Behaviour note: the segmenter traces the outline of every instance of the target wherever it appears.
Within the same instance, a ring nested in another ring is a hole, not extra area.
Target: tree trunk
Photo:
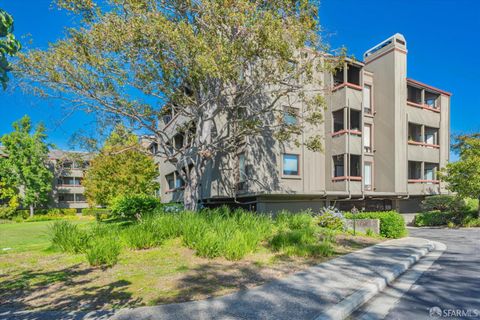
[[[33,205],[31,205],[29,206],[30,212],[30,217],[33,217],[34,215],[34,209]]]
[[[198,204],[199,200],[199,193],[200,195],[199,188],[199,178],[196,173],[196,169],[192,169],[190,173],[190,179],[186,183],[184,191],[184,206],[186,210],[193,211],[197,211],[199,206]]]

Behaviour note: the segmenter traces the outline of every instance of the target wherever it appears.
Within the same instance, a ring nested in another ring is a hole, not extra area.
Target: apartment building
[[[89,163],[93,156],[91,153],[79,152],[74,152],[58,150],[53,150],[49,152],[49,158],[51,170],[54,172],[54,178],[52,190],[52,202],[51,207],[81,209],[89,206],[86,200],[82,183],[85,172],[88,169]]]
[[[89,162],[93,156],[91,153],[64,151],[60,150],[51,150],[48,155],[49,159],[49,167],[55,176],[52,182],[52,189],[51,200],[47,207],[54,208],[71,208],[78,209],[87,208],[88,204],[85,197],[82,183],[85,172],[89,165]],[[0,157],[9,157],[2,146],[0,146]]]
[[[407,42],[401,34],[395,35],[366,51],[362,61],[347,60],[342,68],[333,74],[327,73],[317,74],[329,90],[325,95],[328,105],[324,117],[325,121],[316,132],[304,131],[301,137],[306,139],[313,134],[320,133],[323,137],[324,152],[315,152],[294,144],[280,144],[271,137],[262,136],[250,138],[233,159],[226,155],[219,155],[216,163],[230,163],[234,170],[221,171],[224,166],[218,165],[210,169],[202,184],[201,197],[204,205],[234,204],[265,212],[273,212],[283,209],[296,211],[308,208],[315,210],[327,205],[334,205],[345,210],[355,207],[368,210],[384,210],[395,209],[401,212],[416,212],[421,200],[428,195],[446,193],[445,185],[437,179],[437,171],[449,162],[450,136],[450,93],[410,78],[407,74]],[[171,163],[158,159],[161,178],[161,196],[163,202],[178,201],[182,198],[183,182]],[[160,128],[172,136],[172,144],[184,143],[174,128],[185,120],[169,114],[160,123]],[[293,106],[301,113],[304,106],[300,105]],[[284,117],[293,117],[289,111]]]

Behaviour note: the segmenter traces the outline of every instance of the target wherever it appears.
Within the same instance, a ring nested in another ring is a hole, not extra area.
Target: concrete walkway
[[[107,318],[120,320],[141,319],[319,319],[340,319],[346,317],[354,310],[376,294],[422,257],[434,248],[434,244],[429,240],[409,237],[402,239],[388,241],[329,261],[295,274],[287,278],[271,282],[255,288],[216,298],[206,300],[121,310],[110,312],[93,312],[81,315],[56,312],[9,314],[0,312],[0,319],[67,319],[94,319]]]

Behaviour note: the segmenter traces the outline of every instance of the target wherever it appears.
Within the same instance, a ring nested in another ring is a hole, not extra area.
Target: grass
[[[339,234],[316,228],[307,216],[283,215],[274,220],[262,216],[251,219],[239,213],[222,212],[220,208],[216,214],[196,215],[182,224],[179,215],[159,216],[151,221],[144,221],[145,225],[122,222],[97,223],[76,221],[74,229],[96,241],[86,244],[83,250],[52,250],[48,232],[52,222],[37,222],[0,225],[0,248],[11,246],[12,250],[4,251],[0,260],[0,299],[5,307],[19,310],[38,309],[73,310],[94,310],[157,304],[201,299],[225,294],[283,277],[334,256],[347,253],[381,241],[377,239]],[[132,240],[132,234],[154,227],[157,239],[152,246],[150,235],[144,240]],[[111,266],[108,268],[97,268],[90,265]],[[341,241],[334,241],[339,236],[343,237]],[[303,245],[298,245],[299,236]],[[311,230],[302,235],[305,229]]]

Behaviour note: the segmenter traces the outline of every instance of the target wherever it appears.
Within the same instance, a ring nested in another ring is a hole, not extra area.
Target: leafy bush
[[[114,265],[118,262],[118,258],[121,250],[121,246],[118,238],[111,236],[106,236],[104,237],[99,237],[92,240],[85,253],[87,260],[91,266],[97,266],[110,267]]]
[[[82,210],[82,215],[85,216],[94,216],[98,222],[106,219],[110,217],[111,214],[110,209],[106,208],[85,208],[83,209]]]
[[[154,219],[150,218],[142,221],[129,227],[125,231],[125,239],[129,247],[133,249],[146,249],[158,246],[162,244],[166,237],[158,231],[158,225]]]
[[[320,227],[326,228],[334,230],[345,230],[346,224],[346,220],[342,212],[337,209],[338,208],[332,207],[325,207],[320,211],[319,215],[316,219],[317,223]]]
[[[288,211],[280,211],[275,218],[275,223],[279,229],[284,229],[286,228],[295,230],[302,229],[310,227],[314,225],[313,213],[309,210],[298,213],[292,213]]]
[[[16,214],[16,208],[8,205],[1,205],[0,208],[0,219],[12,219]]]
[[[87,234],[83,231],[78,228],[78,226],[67,221],[57,221],[50,226],[50,230],[51,240],[52,244],[64,252],[77,253],[83,252],[87,245],[89,238]]]
[[[430,196],[425,198],[421,203],[421,207],[424,212],[428,212],[432,211],[437,210],[441,212],[445,212],[458,213],[464,211],[466,204],[464,200],[456,196],[448,195],[436,195]]]
[[[28,217],[26,220],[25,218],[25,222],[34,222],[43,221],[62,220],[77,220],[81,219],[77,216],[73,216],[69,215],[68,216],[58,215],[35,215],[32,217]]]
[[[415,226],[419,227],[428,226],[436,226],[445,225],[451,220],[452,216],[452,214],[448,212],[442,212],[439,210],[432,210],[434,211],[424,212],[416,215],[414,221]]]
[[[283,230],[274,236],[272,238],[269,243],[274,251],[280,251],[289,256],[291,255],[305,257],[328,256],[332,255],[334,251],[333,248],[332,243],[326,239],[320,242],[319,237],[315,229],[311,227],[306,227],[308,228],[289,230]]]
[[[256,250],[259,245],[271,232],[271,220],[267,217],[249,212],[239,209],[232,211],[225,207],[208,210],[204,210],[198,214],[189,212],[182,213],[180,218],[182,227],[181,233],[183,242],[186,246],[196,250],[196,253],[200,256],[211,258],[222,256],[230,260],[238,260],[242,258],[247,254]]]
[[[121,217],[131,219],[135,219],[140,220],[142,217],[151,213],[161,204],[158,198],[152,196],[140,195],[128,195],[126,196],[119,196],[113,200],[111,208],[111,212],[114,217]]]
[[[392,238],[399,238],[407,235],[407,231],[405,226],[405,222],[403,218],[400,214],[395,211],[387,211],[383,212],[364,212],[353,215],[352,213],[346,213],[345,216],[348,219],[380,219],[380,233],[383,237]]]

